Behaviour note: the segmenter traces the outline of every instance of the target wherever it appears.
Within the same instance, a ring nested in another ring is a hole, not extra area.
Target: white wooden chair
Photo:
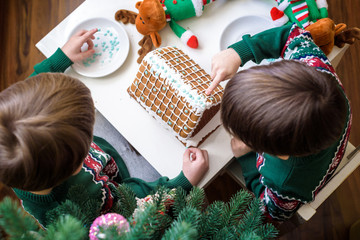
[[[336,68],[340,62],[340,61],[349,47],[350,46],[349,44],[345,44],[343,48],[339,48],[336,46],[334,46],[333,50],[332,50],[328,56],[327,56],[329,60],[330,60],[333,67]]]
[[[334,175],[326,185],[320,191],[315,198],[315,200],[302,206],[297,212],[297,214],[300,218],[300,220],[308,221],[316,212],[317,208],[330,196],[341,184],[360,164],[360,155],[359,151],[360,147],[359,145],[356,149],[351,143],[348,143],[344,157],[337,169]]]

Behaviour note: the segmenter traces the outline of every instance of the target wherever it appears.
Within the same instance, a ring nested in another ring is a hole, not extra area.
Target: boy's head
[[[256,152],[264,152],[274,155],[282,155],[303,156],[316,153],[335,143],[339,138],[344,128],[347,111],[345,96],[340,89],[336,79],[329,74],[319,71],[300,62],[288,60],[284,60],[267,65],[257,66],[237,73],[227,84],[224,92],[221,109],[221,116],[225,129],[242,141]]]
[[[92,138],[95,113],[93,101],[89,90],[81,81],[59,73],[44,73],[15,84],[0,93],[0,181],[9,186],[29,191],[38,191],[54,187],[72,175],[79,167],[88,153]]]

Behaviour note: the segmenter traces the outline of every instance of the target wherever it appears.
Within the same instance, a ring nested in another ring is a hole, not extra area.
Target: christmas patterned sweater
[[[182,172],[175,178],[170,180],[166,177],[162,177],[153,182],[146,182],[137,178],[131,178],[126,166],[118,152],[104,139],[94,136],[88,155],[85,159],[81,171],[58,186],[54,187],[50,193],[46,195],[39,195],[18,189],[13,189],[21,201],[23,208],[35,218],[44,228],[48,224],[46,220],[46,213],[55,208],[65,201],[69,190],[72,186],[81,185],[85,186],[91,199],[97,199],[101,205],[99,207],[104,213],[110,210],[116,200],[111,191],[111,187],[119,184],[126,183],[134,192],[137,197],[142,198],[148,195],[160,185],[170,188],[182,187],[188,191],[192,186]],[[72,63],[59,48],[51,57],[38,64],[34,67],[35,71],[31,76],[44,72],[50,71],[55,72],[64,72]]]
[[[286,161],[266,153],[257,153],[251,152],[237,159],[242,168],[247,187],[258,197],[262,199],[265,206],[265,214],[270,218],[281,221],[290,218],[302,204],[313,201],[316,195],[332,176],[343,157],[349,136],[351,123],[351,111],[349,103],[346,97],[348,113],[342,136],[338,141],[328,148],[314,155],[303,157],[290,156]],[[248,35],[244,36],[242,41],[236,43],[230,46],[238,53],[242,61],[242,65],[251,60],[258,63],[267,58],[279,58],[295,60],[306,63],[309,67],[313,67],[320,71],[333,75],[336,79],[345,96],[341,83],[338,77],[326,56],[315,44],[312,39],[310,33],[298,27],[294,24],[268,30],[251,37]]]

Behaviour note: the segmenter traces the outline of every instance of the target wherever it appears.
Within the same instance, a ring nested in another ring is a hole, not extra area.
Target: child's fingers
[[[190,156],[191,152],[189,148],[187,148],[184,153],[183,156],[183,160],[186,161],[190,161]]]
[[[73,35],[75,36],[81,36],[87,32],[87,30],[83,29],[81,30],[80,30]]]
[[[189,151],[189,159],[191,162],[196,160],[196,148],[190,148],[186,149]]]
[[[212,82],[208,89],[205,91],[206,95],[210,95],[216,86],[216,83]]]
[[[190,161],[192,162],[196,160],[196,154],[192,153],[190,153]]]
[[[209,162],[209,158],[207,150],[201,150],[204,158],[205,162]]]
[[[207,150],[197,149],[199,148],[193,148],[192,151],[192,161],[194,161],[198,159],[199,160],[203,159],[206,164],[208,161],[208,154]]]
[[[189,161],[193,162],[194,161],[197,159],[198,151],[198,149],[196,148],[188,148],[187,150],[189,153]]]
[[[95,52],[95,50],[93,49],[89,49],[89,50],[79,53],[79,59],[85,59],[91,57]]]
[[[216,70],[215,72],[214,67],[212,63],[211,70],[211,74],[210,75],[211,79],[214,79],[216,76]]]
[[[93,49],[94,45],[93,41],[90,39],[89,38],[86,42],[88,45],[88,50]]]
[[[84,40],[85,41],[89,39],[93,39],[96,37],[92,36],[97,32],[97,28],[87,31],[81,35]]]
[[[212,82],[208,88],[205,93],[208,95],[210,95],[212,92],[220,82],[221,82],[222,78],[220,74],[217,74]]]
[[[202,164],[206,164],[204,165],[207,166],[209,161],[208,154],[209,153],[205,150],[199,150],[199,159],[203,160],[202,161]]]
[[[209,168],[209,159],[208,152],[205,150],[200,150],[202,158],[201,165],[203,169],[206,169],[206,172]]]

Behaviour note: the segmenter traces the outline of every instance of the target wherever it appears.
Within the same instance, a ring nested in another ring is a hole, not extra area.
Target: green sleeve
[[[247,189],[248,189],[254,193],[256,197],[259,197],[260,195],[265,189],[264,185],[260,183],[260,174],[256,166],[256,161],[257,157],[255,152],[251,152],[237,158],[236,159],[241,166],[242,171],[245,181]]]
[[[291,24],[275,28],[268,29],[253,36],[248,35],[244,35],[242,40],[229,46],[229,48],[233,48],[239,55],[242,61],[241,66],[243,66],[246,62],[250,61],[254,61],[256,63],[260,63],[262,60],[272,58],[280,58],[282,49],[285,45],[291,29],[292,25]]]
[[[34,76],[40,73],[47,72],[63,72],[74,63],[63,53],[63,52],[59,47],[54,54],[48,58],[34,66],[34,72],[29,77]]]
[[[156,190],[158,186],[164,186],[170,188],[175,188],[179,186],[183,188],[184,190],[188,191],[192,188],[191,184],[181,171],[177,177],[170,179],[167,177],[161,177],[153,182],[147,182],[141,179],[137,178],[131,178],[129,174],[128,170],[123,160],[117,151],[105,140],[99,137],[94,136],[94,142],[104,151],[114,158],[119,170],[119,178],[115,179],[118,183],[126,183],[135,193],[137,197],[141,198],[145,197],[155,190]]]
[[[137,197],[141,198],[145,197],[156,190],[158,186],[164,186],[170,189],[175,188],[179,186],[183,188],[185,191],[189,191],[192,187],[191,183],[188,180],[184,175],[182,171],[181,171],[179,175],[172,179],[167,178],[169,177],[161,177],[155,181],[153,182],[146,182],[140,179],[136,178],[132,178],[124,179],[123,183],[126,183],[135,193]]]

